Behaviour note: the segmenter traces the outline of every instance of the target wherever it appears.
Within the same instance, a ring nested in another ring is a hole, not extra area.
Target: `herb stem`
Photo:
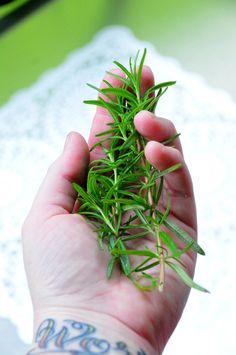
[[[160,264],[159,281],[158,288],[160,292],[162,292],[164,287],[165,271],[165,260],[163,250],[162,242],[159,235],[160,228],[159,224],[157,228],[155,225],[153,233],[156,238],[156,241],[157,251],[160,258]],[[151,187],[149,187],[147,191],[149,205],[153,212],[152,213],[152,217],[155,221],[157,218],[157,216],[155,212],[156,208],[156,206],[154,206],[154,204]],[[139,139],[136,140],[137,144],[138,152],[139,152],[144,149],[143,145]],[[143,155],[141,159],[141,163],[145,168],[146,160],[144,156]],[[148,184],[148,178],[146,175],[144,178],[145,183]]]
[[[117,202],[117,197],[118,199],[117,192],[117,191],[114,192],[115,200],[115,207],[113,206],[111,206],[111,208],[113,216],[114,224],[114,228],[116,231],[115,235],[118,236],[119,234],[119,230],[117,228],[117,219],[116,219],[119,209],[119,202]],[[117,186],[117,177],[118,179],[117,172],[117,168],[115,167],[113,168],[114,176],[114,185]],[[111,162],[113,163],[115,162],[114,155],[115,154],[109,153],[108,155]]]
[[[160,271],[159,275],[160,279],[159,278],[159,283],[158,287],[160,292],[162,292],[164,288],[165,270],[165,261],[162,244],[159,234],[159,226],[158,228],[156,227],[155,229],[156,233],[157,249],[160,259]],[[154,212],[154,217],[156,217],[155,214]]]

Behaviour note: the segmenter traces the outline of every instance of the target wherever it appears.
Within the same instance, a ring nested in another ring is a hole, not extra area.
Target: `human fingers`
[[[79,133],[71,132],[67,137],[64,149],[62,153],[55,162],[51,165],[34,201],[30,214],[32,216],[37,216],[44,220],[52,216],[63,214],[71,213],[73,209],[76,200],[77,194],[72,186],[72,182],[83,183],[86,175],[87,168],[89,161],[89,152],[87,144],[84,138]]]
[[[113,119],[109,112],[104,108],[98,106],[95,115],[91,129],[88,144],[90,148],[102,138],[96,136],[97,134],[109,129],[108,124],[113,121]],[[154,76],[151,69],[147,66],[143,66],[141,77],[140,92],[142,96],[148,89],[154,85]],[[103,88],[109,87],[106,82],[108,82],[113,86],[118,88],[123,86],[123,82],[120,78],[115,77],[111,74],[106,74],[102,82],[100,87]],[[90,157],[91,161],[95,159],[100,158],[103,154],[102,149],[98,146],[92,150]],[[125,78],[125,74],[120,68],[112,69],[112,73],[120,76]],[[104,100],[109,101],[107,97],[101,94],[98,95],[104,99]],[[115,101],[115,96],[110,95]],[[108,145],[107,141],[104,146]],[[107,137],[103,136],[105,138]]]
[[[108,130],[109,128],[108,124],[114,120],[108,110],[101,106],[97,106],[96,111],[91,128],[88,143],[89,149],[102,138],[98,137],[97,138],[97,134],[102,132]],[[105,82],[109,82],[113,87],[119,88],[122,87],[123,83],[121,79],[119,79],[111,74],[107,73],[104,77],[99,88],[103,89],[108,87],[108,84]],[[92,151],[90,155],[90,160],[92,161],[103,155],[101,147],[97,146]],[[120,68],[113,68],[110,72],[121,77],[125,77],[125,75]],[[110,101],[108,97],[100,93],[99,92],[99,97],[106,101]],[[111,99],[115,99],[114,95],[110,94]],[[104,146],[109,145],[105,141]],[[103,138],[110,136],[108,135],[104,135]]]
[[[147,142],[145,149],[145,155],[148,161],[155,167],[160,170],[167,169],[175,164],[180,163],[181,167],[175,171],[172,172],[166,175],[165,180],[165,185],[167,189],[170,194],[171,202],[171,212],[174,216],[182,221],[196,230],[197,226],[196,217],[196,211],[193,188],[192,181],[188,168],[184,160],[183,156],[179,150],[175,148],[166,146],[158,142],[154,141]]]
[[[146,138],[146,139],[160,142],[164,142],[172,136],[176,135],[177,133],[176,129],[173,123],[169,120],[161,117],[157,117],[154,113],[147,111],[141,111],[135,116],[134,121],[135,126],[138,132]],[[177,138],[171,142],[171,145],[178,149],[182,154],[182,149],[180,140],[181,139]]]

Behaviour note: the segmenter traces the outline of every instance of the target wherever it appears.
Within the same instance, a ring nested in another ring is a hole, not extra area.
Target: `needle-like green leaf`
[[[107,267],[107,277],[108,279],[111,278],[114,267],[117,260],[117,257],[112,257],[109,261]]]
[[[178,274],[178,275],[187,286],[191,287],[203,292],[209,293],[209,291],[201,286],[194,282],[191,278],[183,269],[180,265],[168,262],[167,261],[167,265]]]
[[[159,235],[161,239],[169,249],[174,257],[179,257],[181,252],[178,248],[175,242],[171,236],[166,232],[160,230]]]
[[[164,225],[170,229],[176,236],[186,244],[192,243],[193,241],[192,248],[193,250],[202,255],[205,255],[205,253],[203,250],[196,241],[194,241],[192,237],[178,225],[169,219],[167,219],[164,221]],[[158,214],[162,216],[164,215],[159,212]]]

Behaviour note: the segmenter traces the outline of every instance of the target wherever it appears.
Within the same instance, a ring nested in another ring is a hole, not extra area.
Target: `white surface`
[[[177,85],[169,90],[162,99],[157,109],[157,114],[172,119],[182,134],[182,141],[186,159],[192,173],[196,194],[199,222],[199,241],[206,252],[206,257],[199,257],[195,278],[200,283],[211,291],[210,296],[193,290],[181,321],[165,350],[164,355],[180,354],[184,355],[235,354],[234,330],[231,319],[236,313],[235,301],[236,295],[233,254],[236,249],[236,235],[235,208],[236,192],[235,188],[236,172],[234,164],[236,152],[236,106],[225,92],[210,89],[201,77],[184,71],[174,59],[164,57],[157,53],[151,45],[137,40],[127,29],[120,27],[111,27],[98,34],[94,40],[85,47],[73,53],[61,66],[48,72],[32,87],[19,93],[0,109],[0,261],[0,316],[10,319],[17,327],[21,338],[27,342],[31,341],[32,325],[32,310],[23,267],[20,238],[20,228],[38,187],[49,165],[62,149],[65,136],[70,130],[78,130],[87,137],[92,119],[93,108],[82,104],[83,100],[95,97],[96,93],[87,87],[85,83],[99,84],[105,71],[111,69],[113,60],[120,60],[123,64],[140,49],[148,48],[147,62],[154,70],[156,81],[177,80]]]

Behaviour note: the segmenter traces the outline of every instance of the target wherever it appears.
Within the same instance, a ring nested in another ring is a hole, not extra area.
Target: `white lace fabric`
[[[195,278],[200,283],[211,291],[211,296],[193,290],[181,322],[165,350],[166,355],[176,353],[177,348],[182,355],[235,354],[233,329],[230,324],[231,314],[236,314],[234,299],[236,295],[234,268],[234,253],[236,249],[236,237],[235,208],[236,192],[235,188],[236,174],[234,162],[236,154],[236,106],[226,92],[210,88],[200,76],[184,71],[176,60],[159,55],[151,44],[137,40],[127,28],[114,26],[103,30],[86,46],[73,52],[60,66],[45,73],[33,86],[18,93],[6,104],[0,108],[0,296],[0,316],[10,319],[16,326],[22,339],[27,342],[31,342],[32,326],[32,309],[23,265],[20,234],[21,226],[40,183],[48,167],[62,149],[66,134],[73,129],[87,137],[93,116],[94,108],[83,104],[83,100],[95,98],[96,92],[87,87],[85,83],[99,84],[106,70],[111,69],[113,60],[118,60],[127,65],[130,56],[134,56],[139,49],[147,48],[147,64],[151,66],[155,74],[156,82],[171,80],[177,80],[177,84],[166,92],[157,108],[157,115],[169,118],[174,122],[181,135],[186,160],[191,172],[195,189],[198,210],[199,232],[199,242],[206,252],[206,257],[199,257]]]

